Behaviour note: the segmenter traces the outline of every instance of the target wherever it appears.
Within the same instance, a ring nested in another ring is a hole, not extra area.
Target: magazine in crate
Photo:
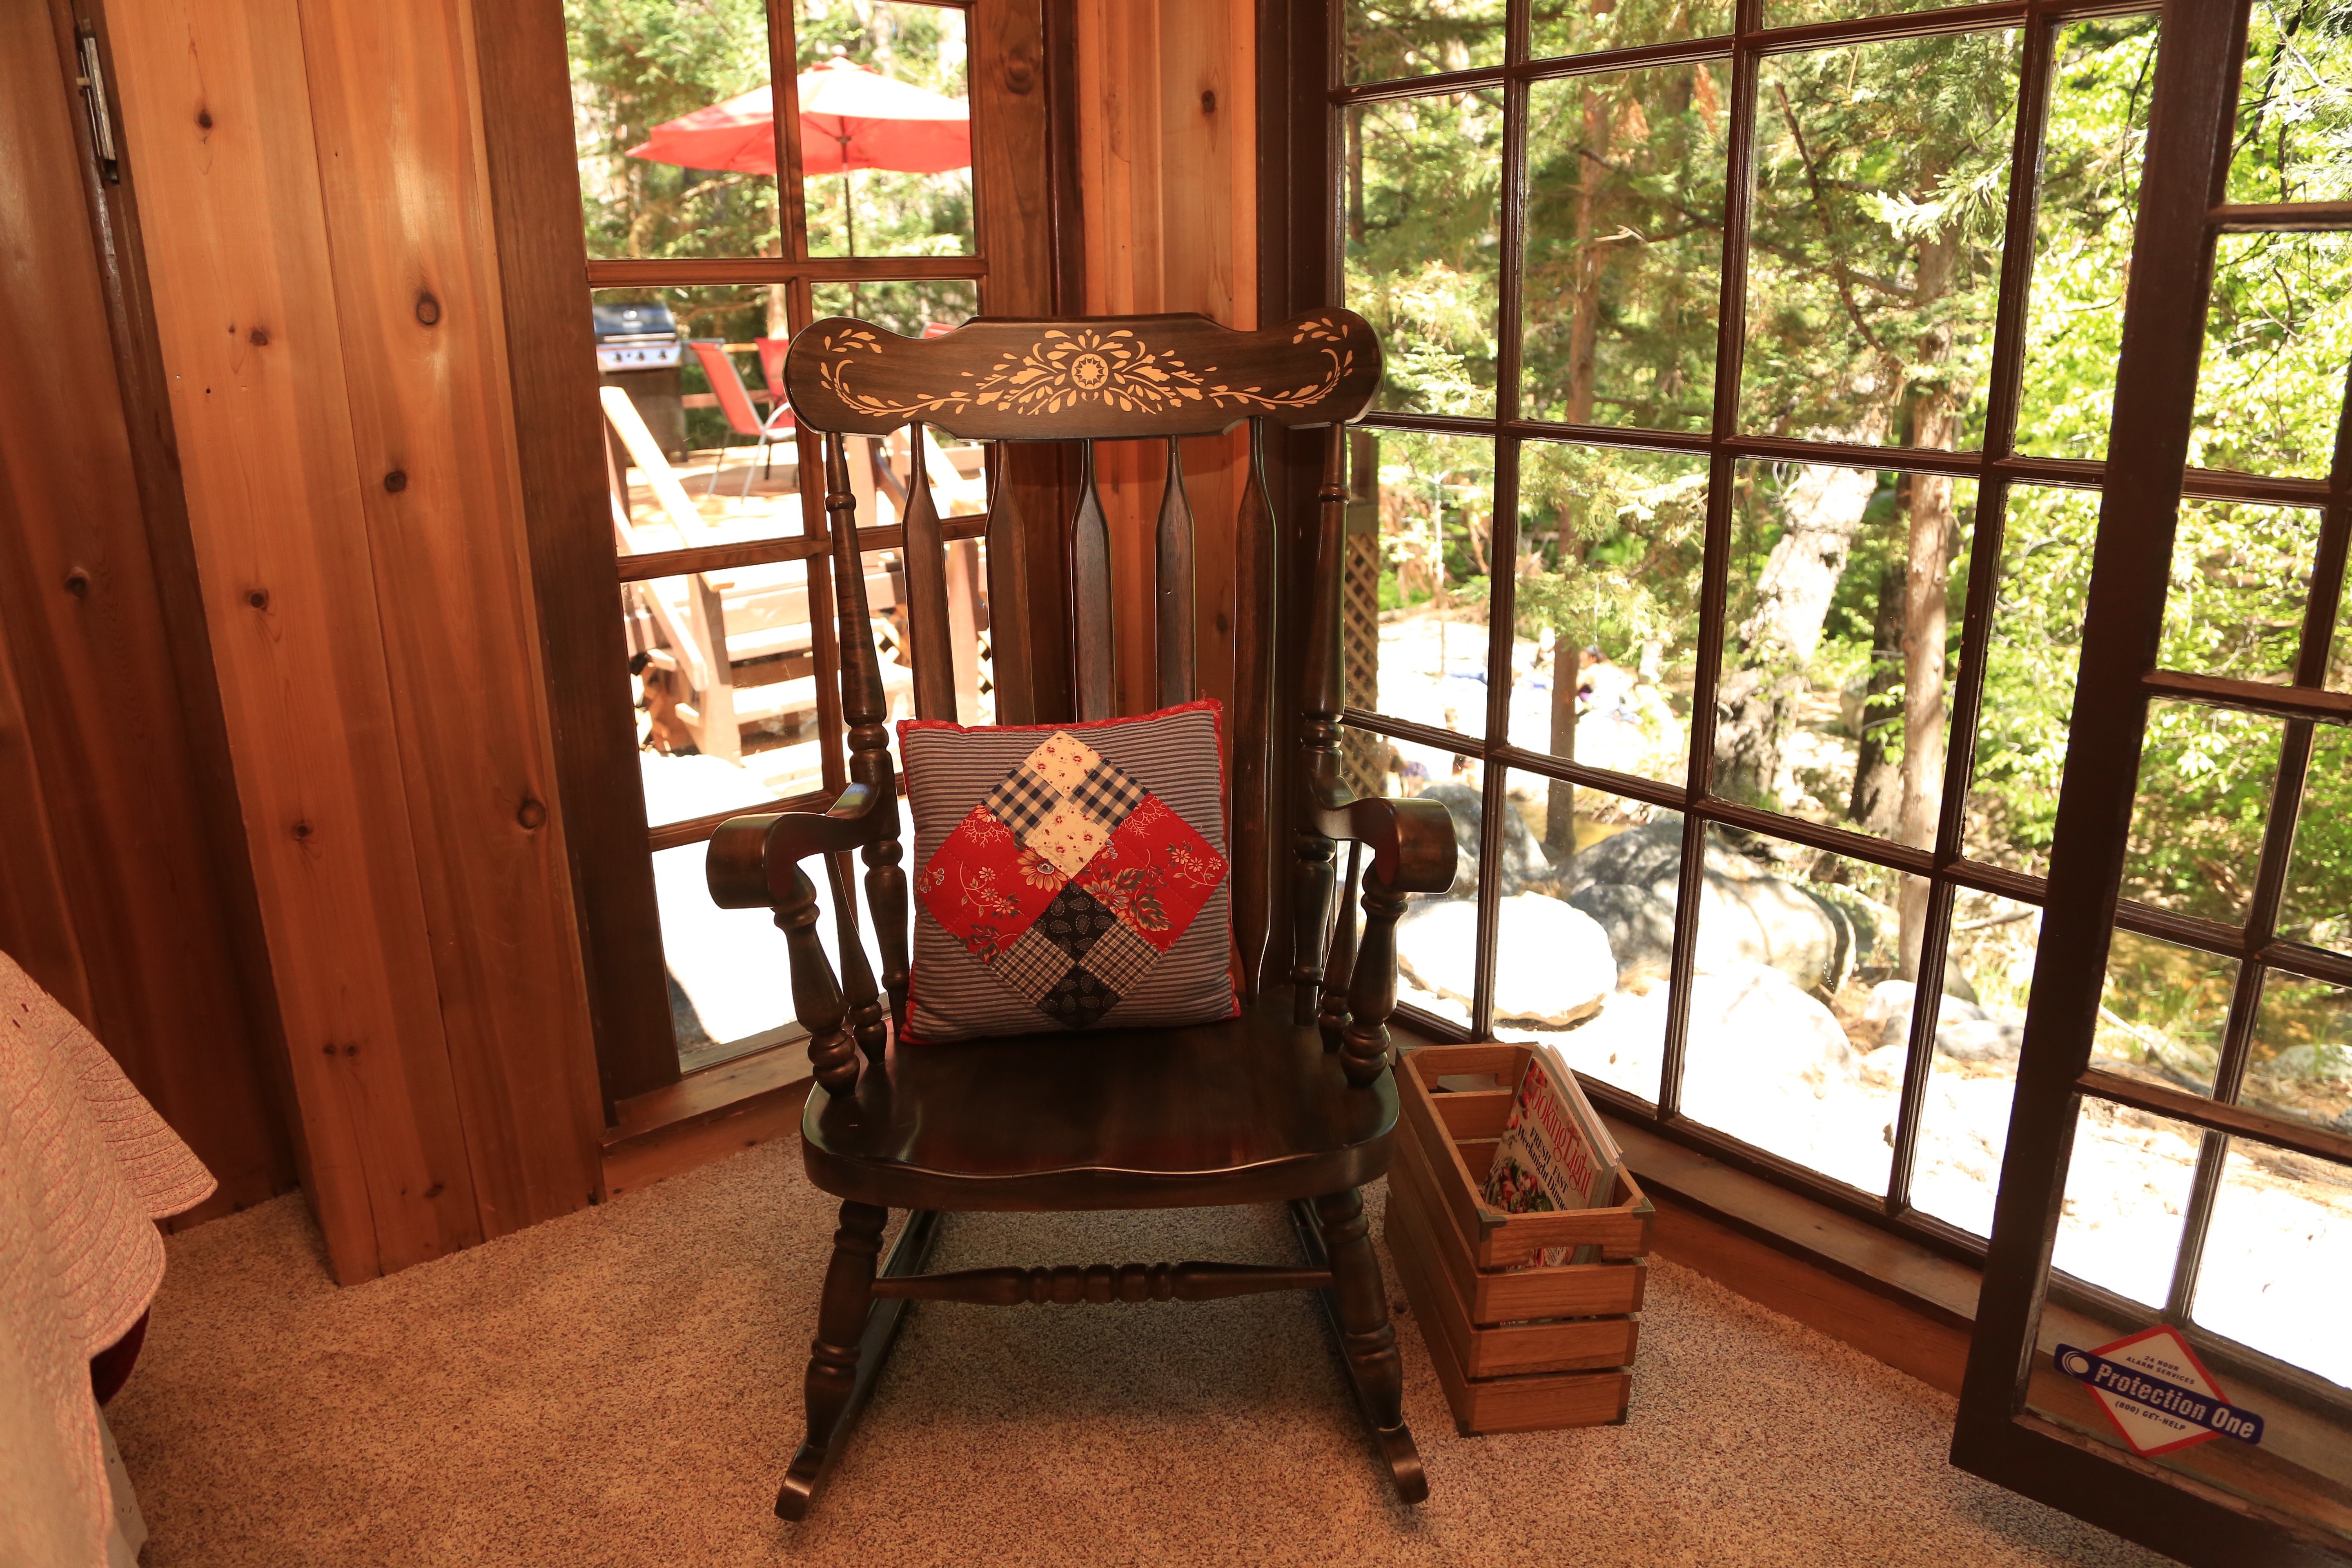
[[[1574,1076],[1548,1047],[1534,1046],[1480,1196],[1486,1205],[1509,1215],[1604,1206],[1612,1196],[1623,1156],[1582,1091]],[[1524,1267],[1552,1266],[1597,1258],[1597,1247],[1549,1247]]]

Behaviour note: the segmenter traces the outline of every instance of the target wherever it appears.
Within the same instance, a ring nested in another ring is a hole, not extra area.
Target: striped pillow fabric
[[[1166,1026],[1229,1018],[1238,1012],[1230,962],[1230,901],[1218,704],[1206,699],[1139,717],[1061,725],[971,728],[939,721],[901,721],[898,729],[915,831],[912,863],[916,903],[908,1040],[932,1042],[1065,1029]]]

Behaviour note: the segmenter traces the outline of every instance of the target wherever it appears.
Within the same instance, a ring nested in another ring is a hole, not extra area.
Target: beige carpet
[[[331,1287],[299,1196],[175,1236],[144,1359],[109,1413],[152,1529],[148,1566],[856,1563],[874,1568],[937,1563],[1895,1564],[2157,1563],[2158,1558],[1948,1468],[1949,1399],[1670,1264],[1654,1268],[1629,1424],[1570,1433],[1458,1438],[1411,1319],[1402,1321],[1409,1416],[1423,1444],[1433,1498],[1415,1511],[1393,1504],[1306,1295],[1198,1305],[917,1310],[853,1444],[804,1526],[784,1527],[770,1512],[778,1474],[801,1429],[798,1388],[833,1206],[804,1183],[788,1142],[436,1263],[345,1291]],[[1294,1257],[1277,1211],[950,1219],[933,1267],[1216,1258],[1275,1262]]]

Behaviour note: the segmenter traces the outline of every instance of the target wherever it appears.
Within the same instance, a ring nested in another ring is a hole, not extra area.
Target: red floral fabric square
[[[1183,934],[1202,907],[1221,884],[1228,868],[1225,858],[1155,796],[1146,794],[1074,880],[1151,947],[1163,952]]]
[[[1045,857],[1018,843],[1008,827],[984,805],[974,806],[917,879],[917,890],[929,912],[972,956],[990,963],[1013,944],[1053,900],[1068,879]]]

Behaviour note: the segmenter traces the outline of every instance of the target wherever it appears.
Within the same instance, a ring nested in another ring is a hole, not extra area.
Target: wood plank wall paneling
[[[211,700],[204,649],[173,636],[165,572],[178,556],[152,531],[181,527],[178,515],[149,515],[133,455],[153,447],[155,430],[129,428],[102,261],[83,186],[79,114],[62,53],[70,26],[47,5],[0,7],[0,296],[38,317],[38,330],[22,333],[0,391],[0,783],[9,805],[0,826],[0,942],[92,1028],[220,1181],[220,1192],[182,1224],[260,1201],[291,1184],[294,1168],[260,1061],[274,1031],[255,1011],[236,942],[237,890],[220,877],[219,816],[191,715]]]
[[[302,23],[357,459],[427,929],[484,1236],[496,1236],[579,1207],[595,1186],[602,1121],[574,907],[557,803],[505,355],[500,279],[488,194],[467,0],[303,0]]]
[[[1257,326],[1255,0],[1075,0],[1079,153],[1087,310],[1093,315],[1195,310],[1239,329]],[[1156,706],[1150,601],[1154,525],[1166,468],[1163,451],[1145,443],[1103,447],[1097,460],[1121,597],[1118,605],[1121,709],[1142,712]],[[1246,433],[1185,442],[1182,458],[1196,521],[1196,607],[1202,684],[1209,696],[1232,700],[1234,527],[1246,477]]]
[[[469,38],[461,7],[371,7],[361,0],[113,0],[110,11],[130,157],[142,169],[148,259],[216,668],[310,1163],[310,1192],[340,1278],[351,1281],[422,1260],[587,1201],[594,1182],[595,1092],[559,815],[554,810],[527,581]],[[429,327],[417,308],[428,291],[439,309]]]

